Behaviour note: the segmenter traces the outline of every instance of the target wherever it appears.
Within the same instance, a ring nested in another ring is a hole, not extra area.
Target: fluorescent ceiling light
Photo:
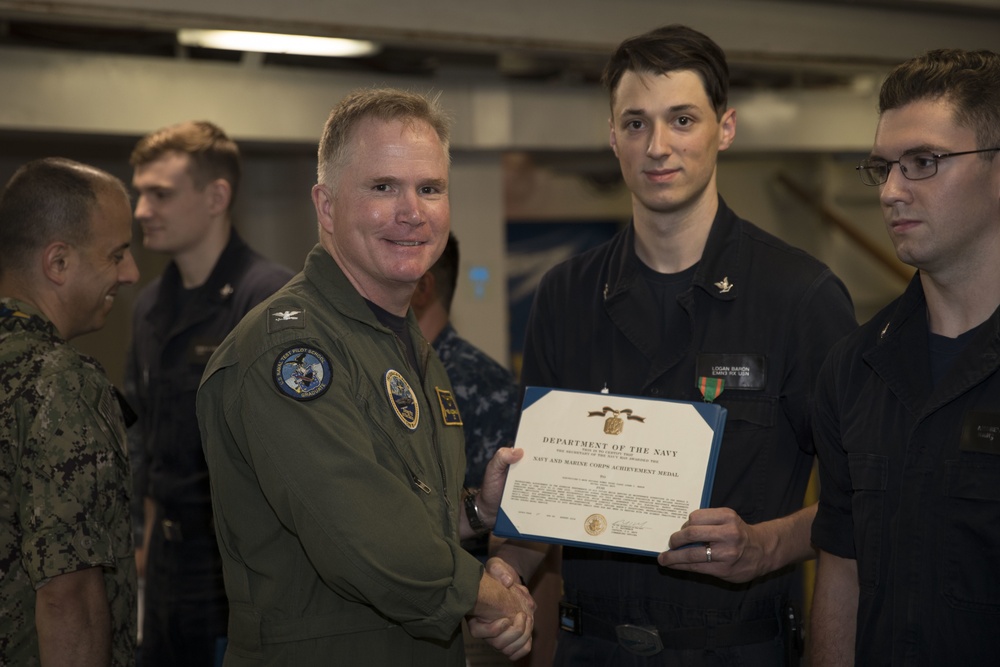
[[[282,34],[216,30],[180,29],[177,35],[178,40],[182,45],[238,51],[272,53],[285,53],[307,55],[341,57],[359,57],[373,54],[379,51],[378,45],[369,41]]]

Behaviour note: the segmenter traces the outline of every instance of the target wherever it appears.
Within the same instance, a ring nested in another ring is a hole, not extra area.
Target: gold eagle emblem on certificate
[[[632,409],[627,409],[617,410],[606,406],[600,411],[592,411],[588,412],[588,417],[598,417],[605,416],[604,434],[613,435],[618,435],[622,433],[625,421],[619,415],[625,415],[627,420],[634,420],[643,423],[646,418],[633,414]]]

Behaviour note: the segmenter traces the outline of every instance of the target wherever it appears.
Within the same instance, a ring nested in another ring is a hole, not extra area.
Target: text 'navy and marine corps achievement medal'
[[[588,412],[588,417],[598,417],[605,416],[611,413],[611,416],[607,417],[604,426],[604,433],[611,435],[618,435],[622,432],[624,425],[624,421],[619,415],[624,414],[628,420],[634,420],[643,423],[646,418],[634,414],[631,409],[616,410],[606,406],[600,411],[592,411]]]
[[[329,387],[332,379],[330,366],[325,354],[315,348],[296,346],[287,349],[278,356],[273,367],[273,375],[276,385],[283,394],[297,400],[303,401],[319,398]]]
[[[389,400],[398,417],[408,429],[415,430],[419,422],[419,406],[415,395],[408,383],[398,371],[391,369],[385,373],[385,385]]]
[[[451,391],[437,387],[435,387],[441,409],[443,422],[446,426],[462,426],[463,422],[457,404]]]

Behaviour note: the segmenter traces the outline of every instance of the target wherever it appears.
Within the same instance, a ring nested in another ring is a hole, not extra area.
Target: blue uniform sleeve
[[[813,426],[819,463],[820,497],[818,511],[812,527],[812,541],[817,547],[842,558],[856,558],[852,509],[852,486],[847,455],[841,445],[842,439],[839,417],[837,369],[841,367],[845,342],[835,348],[827,360],[819,376],[813,419]]]
[[[831,349],[837,342],[857,328],[853,305],[846,286],[827,268],[803,294],[800,304],[795,310],[794,333],[788,337],[787,374],[782,383],[782,407],[793,429],[800,449],[811,454],[815,452],[812,429],[810,423],[818,376],[821,368]]]

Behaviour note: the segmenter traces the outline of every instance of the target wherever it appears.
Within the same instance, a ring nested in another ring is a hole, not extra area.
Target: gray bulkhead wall
[[[520,83],[478,71],[442,71],[430,78],[375,79],[366,75],[266,67],[250,56],[239,64],[0,47],[0,177],[6,179],[23,160],[43,154],[64,154],[100,165],[128,180],[127,155],[133,141],[146,132],[188,118],[206,118],[219,124],[246,148],[246,178],[236,207],[241,232],[260,250],[296,269],[315,240],[315,222],[308,191],[314,181],[314,150],[328,109],[346,92],[358,86],[388,85],[441,94],[453,116],[452,227],[462,241],[463,264],[486,267],[492,279],[478,299],[469,281],[460,283],[454,308],[459,331],[502,362],[507,360],[505,224],[508,219],[628,219],[628,192],[593,188],[575,171],[540,167],[511,157],[556,152],[589,158],[607,150],[607,99],[599,87],[572,82]],[[398,11],[371,13],[368,1],[173,0],[169,7],[159,0],[72,0],[42,3],[0,1],[0,16],[31,15],[152,27],[187,25],[275,30],[307,27],[307,32],[451,42],[460,48],[481,40],[607,53],[620,39],[662,22],[681,21],[709,32],[732,55],[806,59],[827,57],[890,64],[936,45],[1000,49],[998,20],[921,12],[913,3],[904,10],[820,2],[708,0],[665,8],[660,0],[625,0],[612,6],[602,0],[447,4],[447,12],[399,2]],[[737,142],[720,163],[720,191],[740,214],[822,258],[843,276],[854,294],[861,319],[902,289],[901,280],[873,262],[779,183],[781,173],[795,179],[819,201],[841,212],[874,242],[887,245],[874,190],[858,185],[851,163],[869,150],[876,121],[875,98],[881,71],[876,67],[859,76],[854,85],[833,90],[736,91],[731,101],[738,114]],[[124,290],[106,330],[80,340],[119,380],[133,290]],[[159,274],[163,259],[138,251],[144,283]]]

